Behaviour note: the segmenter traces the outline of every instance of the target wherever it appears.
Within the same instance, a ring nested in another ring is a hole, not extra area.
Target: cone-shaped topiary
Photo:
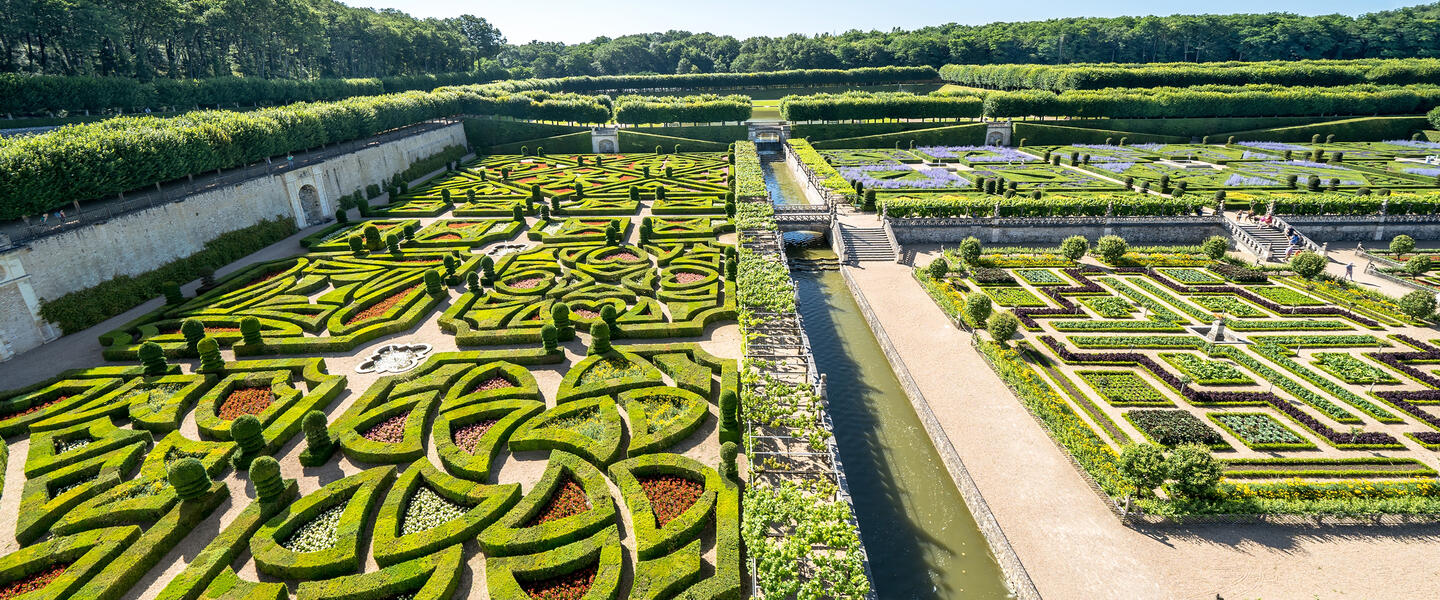
[[[271,502],[283,495],[286,487],[278,461],[268,456],[262,456],[255,459],[251,464],[249,470],[249,478],[254,485],[257,496],[262,502]]]
[[[184,319],[181,324],[180,330],[186,341],[188,350],[193,353],[197,351],[197,345],[200,340],[205,337],[205,327],[200,321],[192,319]]]
[[[171,281],[167,281],[162,284],[162,293],[166,300],[166,304],[179,304],[184,302],[184,296],[178,283]]]
[[[557,330],[558,336],[558,340],[562,342],[567,342],[575,339],[575,330],[570,318],[570,310],[567,304],[561,302],[557,302],[552,306],[551,313],[552,321]]]
[[[337,223],[342,224],[346,224],[349,222],[348,211],[342,208],[336,210],[334,217],[335,216]]]
[[[433,296],[439,296],[444,294],[444,289],[441,283],[441,277],[439,271],[433,269],[425,270],[424,277],[424,282],[427,293]]]
[[[603,322],[592,324],[590,331],[592,339],[588,351],[588,355],[602,355],[611,352],[610,335],[610,329],[608,325]]]
[[[558,351],[558,332],[555,325],[547,324],[542,327],[541,331],[542,347],[546,353],[554,353]]]
[[[524,209],[519,205],[515,205],[512,209],[512,220],[523,223],[525,219],[524,213]]]
[[[733,259],[725,261],[725,267],[726,279],[730,281],[735,281],[738,273],[738,261]]]
[[[239,447],[240,451],[235,457],[235,465],[238,470],[245,470],[252,460],[264,452],[266,444],[263,433],[263,426],[257,417],[247,414],[238,417],[232,421],[230,430],[232,438]]]
[[[612,221],[605,229],[605,242],[607,246],[617,246],[619,243],[619,229],[615,222]]]
[[[159,345],[153,342],[146,342],[140,346],[137,352],[138,357],[144,368],[144,373],[149,376],[162,375],[167,371],[168,365],[162,349]]]
[[[168,466],[167,473],[167,478],[176,491],[181,500],[190,500],[204,495],[211,488],[211,479],[203,464],[197,458],[187,457],[175,461]]]
[[[224,362],[221,356],[218,342],[212,337],[206,335],[197,345],[197,349],[200,359],[199,371],[207,373],[223,371],[224,366]]]
[[[480,283],[480,278],[479,273],[473,271],[466,274],[466,281],[467,291],[473,294],[479,294],[483,293],[483,288]]]
[[[480,259],[480,266],[483,276],[480,282],[484,285],[492,285],[495,279],[495,273],[494,269],[495,265],[494,261],[488,254]]]
[[[244,343],[253,345],[257,345],[262,343],[260,328],[260,323],[256,317],[245,317],[240,320],[239,326]]]
[[[400,254],[400,239],[395,233],[385,234],[385,244],[388,251],[393,254]]]
[[[366,224],[362,230],[366,248],[372,251],[379,250],[382,246],[382,242],[379,228],[373,224]]]
[[[721,394],[719,405],[721,422],[719,436],[721,442],[738,442],[740,438],[739,411],[739,403],[738,398],[733,390],[726,390]]]
[[[300,454],[300,463],[305,466],[317,466],[328,461],[336,446],[335,439],[329,432],[325,414],[318,410],[311,410],[302,418],[302,427],[306,440],[306,449]]]
[[[739,481],[737,465],[738,445],[732,441],[727,441],[722,444],[721,451],[721,460],[719,472],[722,477],[735,481]]]

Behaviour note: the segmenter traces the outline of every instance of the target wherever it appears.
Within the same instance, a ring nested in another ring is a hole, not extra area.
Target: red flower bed
[[[578,600],[584,597],[589,591],[593,584],[595,576],[598,570],[596,566],[590,566],[567,574],[540,581],[530,582],[521,582],[522,589],[532,598],[536,600]]]
[[[261,413],[273,403],[273,393],[269,387],[251,387],[249,388],[237,388],[230,393],[222,404],[217,415],[223,420],[229,421],[246,414],[257,415]]]
[[[471,393],[483,392],[515,387],[513,383],[504,377],[496,375],[489,378],[474,388]]]
[[[530,526],[542,524],[550,521],[580,514],[590,510],[591,506],[585,495],[583,488],[573,479],[567,478],[552,496],[549,502],[531,522]]]
[[[266,282],[285,273],[287,271],[282,270],[269,273],[256,279],[246,285],[244,289],[247,289]]]
[[[539,286],[545,279],[541,277],[533,277],[507,283],[506,286],[516,289],[532,289]]]
[[[29,407],[0,417],[0,421],[12,419],[35,413],[46,408],[69,398],[69,395],[62,395],[50,400],[37,404],[33,404]]]
[[[382,300],[361,311],[357,312],[346,320],[344,324],[349,325],[377,317],[385,313],[389,309],[405,300],[409,295],[421,287],[417,284]]]
[[[462,239],[460,235],[452,233],[446,233],[432,238],[430,239],[436,240],[447,241],[458,240]]]
[[[42,589],[65,572],[67,564],[54,565],[39,573],[22,578],[11,583],[0,589],[0,600],[6,600],[24,595]]]
[[[454,229],[460,229],[486,224],[483,222],[455,221],[447,223],[447,227]]]
[[[682,514],[697,502],[704,491],[703,485],[683,477],[669,476],[648,476],[637,479],[651,505],[659,526],[663,527],[669,522]]]
[[[400,443],[404,438],[405,422],[411,412],[407,411],[388,418],[373,426],[362,435],[367,439],[383,443]]]
[[[684,271],[676,272],[676,281],[681,284],[688,284],[698,282],[704,280],[707,276],[697,273]]]
[[[455,444],[464,451],[473,455],[477,450],[478,444],[481,438],[498,421],[493,419],[488,419],[466,425],[455,431],[452,437]]]

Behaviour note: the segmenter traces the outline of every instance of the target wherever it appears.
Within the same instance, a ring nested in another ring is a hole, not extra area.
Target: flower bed
[[[301,526],[284,541],[280,545],[286,549],[298,553],[318,552],[329,549],[335,546],[337,539],[336,535],[341,516],[347,506],[343,503],[324,511],[308,522]]]
[[[352,315],[344,321],[346,325],[350,325],[362,322],[384,315],[388,310],[401,303],[420,288],[419,284],[400,291],[387,297]]]
[[[521,581],[521,587],[529,597],[535,600],[580,600],[586,597],[592,586],[598,570],[596,566],[582,568],[567,574],[536,581]]]
[[[1135,373],[1128,371],[1107,371],[1078,371],[1077,375],[1106,401],[1115,406],[1169,406],[1173,403],[1159,391]]]
[[[409,501],[404,517],[401,522],[401,535],[408,535],[433,529],[462,516],[469,509],[439,495],[427,485],[421,484]]]
[[[453,435],[453,440],[457,447],[473,455],[478,451],[480,441],[486,432],[497,423],[499,419],[487,419],[466,425],[456,430]]]
[[[404,441],[405,427],[406,421],[410,415],[410,411],[403,411],[387,418],[374,425],[362,434],[368,440],[383,443],[398,443]]]
[[[1010,307],[1043,307],[1047,304],[1041,299],[1025,289],[1016,287],[998,287],[982,286],[982,290],[1001,306]]]
[[[572,478],[567,478],[554,493],[547,504],[530,521],[526,526],[533,526],[581,514],[592,509],[581,485]]]
[[[39,572],[22,578],[12,582],[0,589],[0,600],[8,600],[41,590],[65,573],[69,564],[55,564]]]
[[[1125,418],[1138,428],[1147,438],[1158,444],[1168,447],[1174,447],[1187,444],[1198,444],[1215,449],[1229,449],[1230,447],[1218,433],[1192,414],[1183,410],[1151,410],[1147,409],[1125,412]]]
[[[221,420],[231,421],[242,415],[259,415],[272,404],[274,397],[272,390],[268,387],[242,387],[232,390],[220,407],[217,414]]]
[[[1203,385],[1246,385],[1253,384],[1254,380],[1229,362],[1214,360],[1206,360],[1192,354],[1184,353],[1161,353],[1160,357],[1194,379],[1196,383]]]
[[[665,475],[640,477],[637,479],[647,498],[656,517],[658,526],[663,527],[672,520],[679,516],[696,503],[704,492],[704,485],[683,477]]]
[[[1362,385],[1374,383],[1379,384],[1389,384],[1400,383],[1396,377],[1349,354],[1332,352],[1320,352],[1315,354],[1311,363],[1317,367],[1347,383],[1351,384]]]
[[[1111,296],[1099,296],[1097,297],[1085,298],[1080,301],[1102,317],[1109,319],[1121,319],[1126,318],[1134,311],[1134,306],[1122,298]]]
[[[1266,413],[1249,413],[1228,412],[1224,413],[1212,413],[1208,415],[1211,420],[1240,439],[1247,447],[1257,450],[1280,450],[1313,449],[1314,445]]]

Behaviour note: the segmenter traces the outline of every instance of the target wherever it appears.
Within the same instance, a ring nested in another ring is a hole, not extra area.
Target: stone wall
[[[56,337],[58,331],[38,318],[38,302],[91,287],[120,275],[136,275],[203,250],[204,244],[220,235],[280,216],[293,217],[301,229],[332,221],[339,198],[401,172],[417,160],[430,157],[448,147],[466,145],[463,127],[458,124],[390,141],[306,167],[294,169],[195,194],[178,201],[121,216],[108,221],[33,240],[26,245],[0,250],[0,347],[7,345],[17,354]],[[34,298],[33,302],[12,302],[21,297]]]
[[[1387,243],[1393,237],[1402,234],[1409,235],[1418,240],[1440,240],[1440,219],[1426,216],[1401,216],[1369,217],[1285,216],[1284,220],[1318,243],[1332,243],[1348,242],[1365,243],[1373,246],[1375,241]]]
[[[1146,218],[1100,218],[1049,219],[888,219],[897,241],[902,244],[956,244],[973,235],[987,245],[1033,245],[1056,246],[1065,238],[1074,235],[1082,235],[1093,241],[1105,235],[1119,235],[1133,245],[1179,245],[1198,244],[1211,235],[1227,235],[1226,229],[1218,219],[1210,217]]]

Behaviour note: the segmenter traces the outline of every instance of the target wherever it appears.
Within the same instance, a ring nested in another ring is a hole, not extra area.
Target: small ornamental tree
[[[348,211],[342,208],[338,208],[334,215],[338,224],[346,224],[349,222]]]
[[[982,248],[980,240],[972,236],[963,240],[959,246],[959,254],[963,261],[969,264],[975,263],[980,257],[982,252]]]
[[[1076,235],[1067,238],[1061,243],[1060,248],[1061,254],[1067,258],[1078,261],[1089,251],[1089,242],[1084,236]]]
[[[305,414],[302,420],[302,428],[304,432],[306,441],[306,448],[300,456],[300,462],[306,466],[315,466],[328,461],[336,446],[336,440],[328,430],[326,415],[319,410],[311,410]]]
[[[162,293],[166,300],[166,304],[174,305],[183,303],[185,298],[179,284],[173,281],[167,281],[162,284]]]
[[[1107,235],[1099,239],[1096,245],[1096,250],[1101,259],[1108,263],[1113,264],[1120,260],[1128,251],[1128,243],[1122,238],[1115,235]]]
[[[494,260],[489,255],[481,256],[479,267],[482,275],[481,279],[481,283],[486,286],[493,285],[496,278]]]
[[[585,198],[585,187],[583,183],[579,181],[575,181],[574,190],[573,195],[575,200],[581,200]]]
[[[602,321],[592,324],[590,329],[591,339],[591,343],[587,352],[588,355],[603,355],[611,352],[610,335],[610,327]]]
[[[385,244],[388,251],[392,254],[400,254],[400,242],[399,237],[392,233],[390,233],[385,235]]]
[[[987,295],[982,293],[970,294],[966,299],[963,309],[966,319],[973,327],[983,327],[991,315],[993,308],[991,298]]]
[[[1418,276],[1430,270],[1432,265],[1430,257],[1424,256],[1417,256],[1412,258],[1405,263],[1405,268],[1406,272],[1414,276]]]
[[[862,210],[869,212],[874,212],[876,209],[876,193],[874,189],[866,189],[862,206]]]
[[[189,352],[193,353],[197,352],[197,345],[205,336],[206,331],[203,323],[194,319],[184,319],[181,324],[180,330],[186,342],[187,348]]]
[[[726,390],[721,394],[719,403],[720,415],[720,427],[719,438],[722,443],[740,441],[739,402],[737,395],[731,390]]]
[[[262,343],[261,330],[260,323],[256,317],[242,317],[239,323],[239,327],[242,337],[243,342],[248,345],[258,345]]]
[[[1427,319],[1436,312],[1436,299],[1434,293],[1423,290],[1415,290],[1403,296],[1397,301],[1402,312],[1416,319]]]
[[[264,452],[266,444],[263,433],[264,427],[255,415],[246,414],[238,417],[231,422],[230,430],[232,439],[239,447],[240,451],[235,457],[234,462],[237,470],[246,470],[253,459],[259,456]]]
[[[367,224],[362,228],[362,232],[365,242],[366,248],[371,251],[378,251],[382,246],[380,231],[374,224]]]
[[[406,223],[401,229],[401,240],[413,240],[416,229],[414,224],[410,224]]]
[[[278,461],[269,456],[259,456],[251,464],[249,470],[249,477],[255,489],[258,498],[261,502],[272,503],[278,499],[285,493],[286,485]]]
[[[1230,247],[1230,243],[1228,239],[1222,236],[1210,236],[1202,245],[1202,250],[1207,256],[1213,260],[1219,260],[1223,258]]]
[[[458,267],[459,261],[454,255],[445,255],[443,258],[443,266],[446,278],[453,275]]]
[[[1171,480],[1169,489],[1177,495],[1188,498],[1204,498],[1213,496],[1223,473],[1222,466],[1206,447],[1198,444],[1186,444],[1173,449],[1166,461],[1166,469]]]
[[[518,204],[512,207],[512,220],[516,222],[523,223],[525,219],[525,215],[523,207]]]
[[[643,219],[639,228],[639,244],[642,246],[646,245],[650,243],[650,238],[653,232],[651,218],[647,216]]]
[[[484,292],[480,282],[480,276],[478,272],[472,271],[466,274],[466,286],[468,292],[478,295]]]
[[[155,376],[162,375],[168,370],[168,365],[161,346],[153,342],[146,342],[140,346],[137,352],[138,358],[141,362],[144,370],[144,374],[148,376]]]
[[[219,345],[213,337],[205,336],[197,345],[197,350],[200,360],[199,371],[206,373],[218,372],[223,370],[224,362],[220,353]]]
[[[541,329],[541,334],[542,348],[547,354],[558,352],[558,332],[555,326],[551,324],[545,324]]]
[[[1410,254],[1416,249],[1416,242],[1411,236],[1402,234],[1393,238],[1389,245],[1390,252],[1399,255]]]
[[[628,195],[629,199],[633,201],[637,201],[641,199],[641,194],[640,189],[636,186],[633,185],[628,188]]]
[[[212,482],[202,462],[192,457],[185,457],[171,463],[167,469],[167,479],[182,501],[186,501],[199,498],[209,491]]]
[[[445,205],[449,205],[453,204],[450,189],[442,189],[441,193],[441,197],[442,201]]]
[[[433,296],[440,296],[446,293],[442,285],[440,272],[434,269],[429,269],[425,271],[423,276],[425,288],[427,293]]]
[[[727,218],[733,219],[735,217],[737,210],[737,204],[733,198],[730,198],[725,201],[724,208]]]
[[[738,482],[739,480],[737,461],[739,447],[734,441],[727,441],[722,443],[719,473],[722,477],[729,480]]]
[[[1314,252],[1304,251],[1296,254],[1290,259],[1289,263],[1290,269],[1303,278],[1308,279],[1312,279],[1324,271],[1327,260]]]
[[[558,196],[554,196],[550,198],[549,207],[550,211],[558,215],[561,210],[561,198]]]
[[[558,340],[562,342],[567,342],[575,339],[575,330],[570,318],[570,310],[567,304],[559,301],[552,305],[551,312],[552,322],[557,330],[558,336]]]
[[[993,339],[1003,345],[1015,334],[1019,327],[1019,321],[1009,310],[991,315],[988,320],[985,328],[990,332]]]
[[[947,260],[943,256],[936,259],[929,264],[927,271],[931,278],[942,279],[949,273],[949,265]]]
[[[730,281],[734,281],[737,279],[738,271],[738,260],[732,257],[725,261],[725,267],[726,279]]]
[[[1168,474],[1165,455],[1162,448],[1153,444],[1127,444],[1120,453],[1118,466],[1121,474],[1135,489],[1137,496],[1146,497],[1153,495],[1154,490],[1164,484]]]

